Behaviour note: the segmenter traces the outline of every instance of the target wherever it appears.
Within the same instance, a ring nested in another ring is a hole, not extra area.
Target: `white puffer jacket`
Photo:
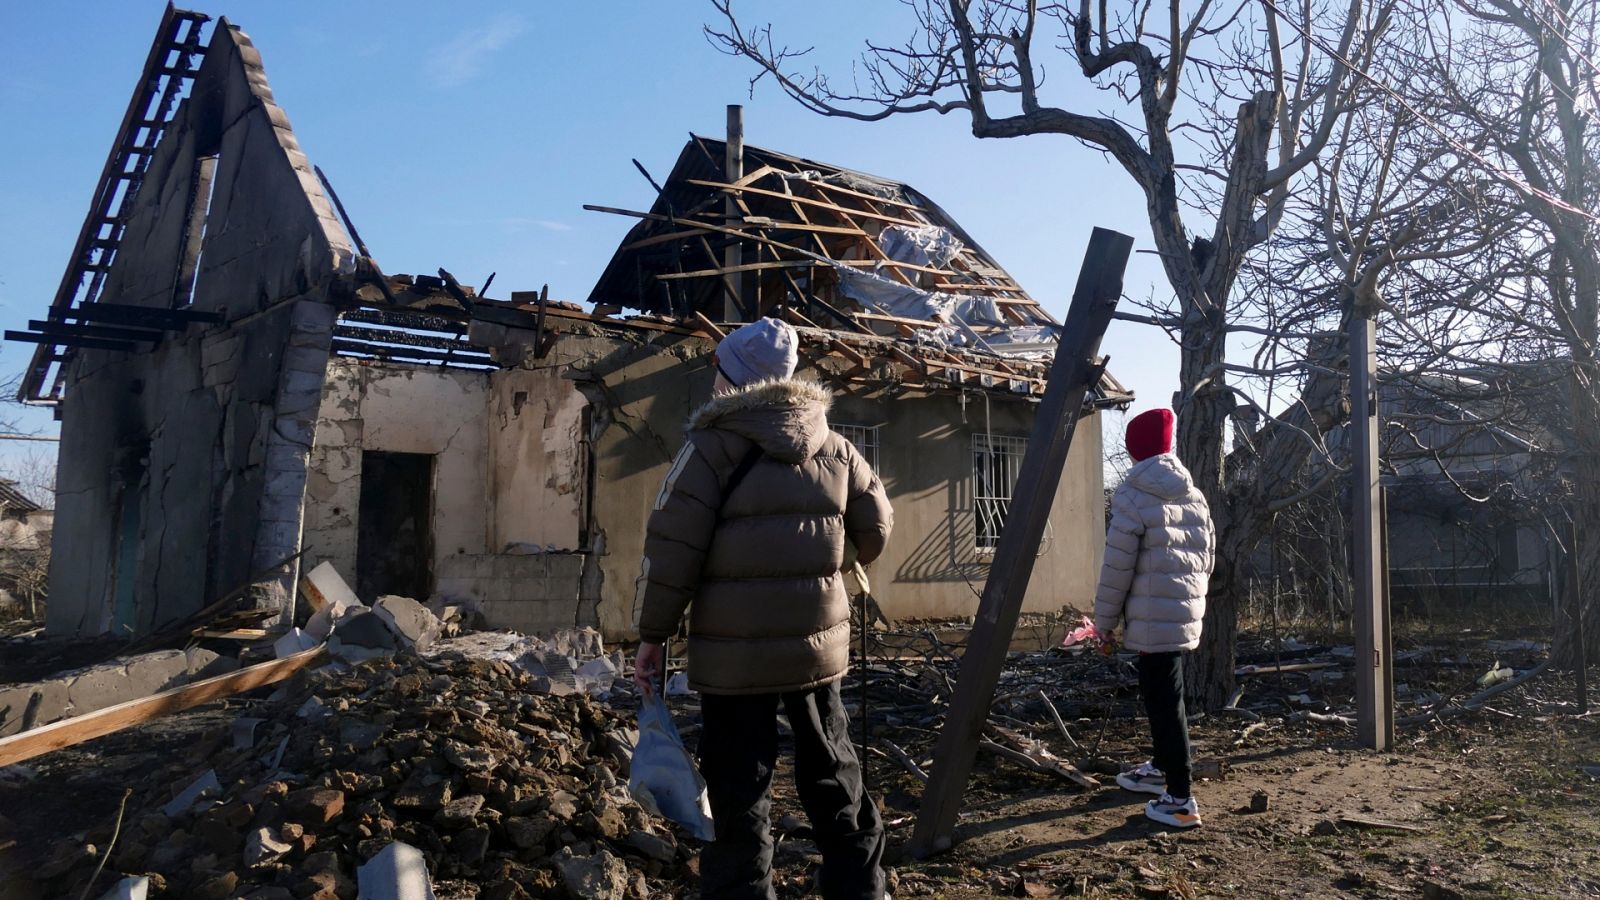
[[[1125,616],[1127,622],[1123,643],[1130,650],[1151,653],[1194,649],[1198,646],[1214,552],[1214,534],[1208,504],[1183,465],[1170,453],[1144,459],[1131,468],[1113,496],[1102,571],[1095,604],[1095,626],[1108,635]]]

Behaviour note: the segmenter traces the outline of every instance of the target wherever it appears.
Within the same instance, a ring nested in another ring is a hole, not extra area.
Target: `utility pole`
[[[1357,693],[1357,733],[1362,745],[1375,750],[1389,750],[1394,738],[1392,645],[1387,569],[1386,529],[1379,462],[1378,438],[1381,431],[1377,403],[1376,308],[1353,296],[1349,336],[1353,485],[1353,541],[1355,629],[1355,674]]]

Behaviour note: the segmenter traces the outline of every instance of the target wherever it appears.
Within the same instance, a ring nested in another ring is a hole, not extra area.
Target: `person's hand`
[[[1097,627],[1095,636],[1098,641],[1098,645],[1097,649],[1100,654],[1107,657],[1113,656],[1116,652],[1117,644],[1113,630],[1103,630]]]
[[[634,681],[645,700],[653,699],[655,692],[654,681],[661,673],[664,656],[663,644],[643,642],[639,645],[634,666]]]

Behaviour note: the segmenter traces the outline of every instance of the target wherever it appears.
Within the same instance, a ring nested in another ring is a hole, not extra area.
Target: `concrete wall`
[[[574,627],[578,608],[580,584],[586,561],[584,554],[568,553],[456,555],[445,560],[439,574],[439,592],[444,596],[475,601],[487,627],[533,633],[549,632]]]
[[[895,509],[896,527],[885,554],[869,571],[876,596],[887,615],[896,618],[957,618],[975,614],[993,551],[977,549],[973,498],[973,434],[989,433],[1026,438],[1031,432],[1036,404],[996,397],[986,407],[982,398],[970,396],[964,405],[957,396],[935,394],[898,397],[843,397],[835,400],[833,422],[879,426],[880,473]],[[1086,610],[1092,606],[1104,541],[1100,416],[1090,416],[1078,424],[1024,604],[1025,611],[1048,612],[1068,607]]]
[[[217,28],[192,89],[156,149],[107,279],[100,303],[167,308],[187,306],[222,313],[229,324],[172,333],[149,351],[78,350],[66,374],[58,474],[58,520],[47,629],[54,634],[142,633],[181,618],[234,589],[254,582],[256,603],[283,609],[293,589],[296,566],[285,562],[299,546],[306,455],[331,339],[332,309],[326,301],[328,283],[353,269],[353,254],[264,76],[259,55],[243,32],[229,26]],[[214,158],[215,189],[207,198],[194,189],[203,161]]]
[[[489,529],[492,513],[487,461],[489,457],[487,420],[489,381],[488,373],[368,362],[338,357],[329,363],[317,418],[306,489],[305,564],[309,567],[330,560],[350,584],[355,582],[362,452],[377,451],[425,454],[435,457],[432,499],[433,570],[437,578],[447,559],[456,556],[482,556],[489,552]]]
[[[528,631],[593,623],[611,638],[632,634],[645,523],[691,412],[708,396],[712,379],[707,341],[664,332],[574,332],[534,367],[486,374],[336,360],[330,367],[318,420],[307,491],[307,564],[330,560],[348,576],[355,571],[362,450],[436,453],[434,512],[436,593],[479,602],[492,623]],[[834,421],[879,427],[881,473],[896,509],[896,532],[886,556],[873,567],[874,586],[886,612],[897,618],[955,618],[973,614],[990,558],[974,544],[972,435],[989,427],[997,434],[1027,436],[1036,405],[1020,399],[973,397],[902,392],[838,397]],[[1099,417],[1080,423],[1024,608],[1036,612],[1090,606],[1104,539]],[[532,553],[553,546],[564,553]]]
[[[171,337],[147,353],[82,352],[73,366],[63,406],[48,628],[51,634],[143,633],[189,614],[260,575],[259,551],[276,562],[293,553],[299,532],[299,492],[303,489],[306,446],[297,440],[309,429],[308,403],[295,392],[316,394],[330,338],[332,308],[316,299],[289,302],[231,328]],[[310,351],[285,364],[291,344]],[[262,503],[269,495],[290,500],[267,510]],[[276,590],[284,578],[281,573],[267,581]],[[278,593],[261,600],[276,605]]]
[[[896,511],[896,532],[883,559],[873,566],[874,589],[887,614],[897,618],[953,618],[974,614],[990,558],[974,546],[972,434],[987,427],[997,434],[1029,435],[1036,405],[1020,399],[994,398],[985,419],[983,398],[899,392],[836,397],[833,421],[881,427],[880,471]],[[687,415],[708,397],[713,376],[706,341],[661,334],[631,342],[613,341],[609,352],[587,357],[573,376],[593,404],[591,422],[595,453],[594,527],[604,549],[595,557],[600,574],[596,619],[609,637],[633,633],[635,619],[634,596],[643,548],[644,525],[671,460],[680,445]],[[1080,423],[1056,497],[1046,537],[1024,605],[1029,611],[1090,608],[1103,549],[1104,525],[1100,419],[1094,415]]]
[[[488,418],[491,479],[490,491],[494,499],[489,542],[492,551],[501,552],[522,545],[570,550],[582,548],[588,434],[584,433],[585,399],[560,368],[505,370],[491,374]]]

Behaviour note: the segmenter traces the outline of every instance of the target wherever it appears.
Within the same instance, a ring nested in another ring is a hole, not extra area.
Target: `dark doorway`
[[[425,601],[431,593],[433,456],[425,454],[395,453],[370,451],[363,453],[360,489],[356,584],[357,596],[369,603],[381,595],[395,594]]]

